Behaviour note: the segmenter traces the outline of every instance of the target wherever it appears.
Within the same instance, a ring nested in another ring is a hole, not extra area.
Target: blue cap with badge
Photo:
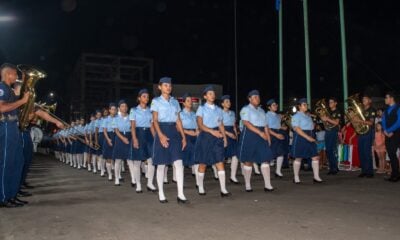
[[[210,86],[206,86],[203,91],[202,93],[203,93],[204,96],[208,91],[214,91],[214,89],[212,85],[208,85]]]
[[[162,77],[161,79],[160,77],[159,84],[168,83],[166,84],[171,84],[172,83],[172,79],[169,77]]]
[[[299,104],[307,103],[307,99],[305,98],[301,98],[296,102]]]
[[[230,100],[230,95],[224,95],[221,97],[221,101],[228,100]]]
[[[267,102],[267,106],[269,106],[273,104],[274,103],[276,103],[275,99],[269,99]]]
[[[141,96],[143,94],[148,93],[148,89],[144,88],[142,89],[138,92],[138,96]]]
[[[252,90],[248,93],[248,97],[257,96],[259,96],[260,95],[258,90]]]

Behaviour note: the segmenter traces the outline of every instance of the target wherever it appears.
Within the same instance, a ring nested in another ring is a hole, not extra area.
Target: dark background
[[[96,0],[2,0],[0,4],[0,15],[15,15],[15,21],[0,22],[0,62],[25,63],[36,65],[48,72],[48,78],[38,84],[39,99],[45,99],[50,91],[55,91],[59,99],[66,107],[70,94],[65,91],[68,79],[71,75],[75,63],[82,52],[119,54],[129,56],[155,58],[155,81],[165,75],[172,76],[175,83],[214,83],[223,84],[225,93],[234,95],[234,0]],[[349,93],[366,92],[380,97],[386,89],[399,89],[399,36],[400,18],[395,0],[376,1],[358,0],[344,1],[347,40]],[[261,90],[263,100],[272,97],[278,98],[278,15],[275,9],[275,0],[237,0],[239,104],[245,104],[247,91],[256,88]],[[342,89],[339,12],[338,0],[309,0],[309,20],[312,98],[332,96],[341,97]],[[284,20],[284,63],[285,97],[306,96],[303,14],[302,0],[283,0]]]

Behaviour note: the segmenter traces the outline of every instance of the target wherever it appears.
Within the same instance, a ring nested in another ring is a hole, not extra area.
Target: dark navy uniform
[[[361,174],[369,176],[373,176],[374,172],[373,169],[372,150],[372,146],[374,139],[374,126],[370,126],[370,128],[368,132],[364,134],[358,136],[358,147],[361,166],[362,171]],[[363,112],[365,119],[370,121],[373,123],[375,122],[376,112],[374,108],[370,107],[368,109],[364,109]]]
[[[389,180],[397,181],[400,177],[399,172],[399,164],[398,159],[396,153],[400,145],[400,107],[398,104],[394,104],[388,107],[385,111],[382,120],[382,124],[383,130],[385,130],[388,134],[393,133],[393,136],[389,137],[386,137],[386,141],[385,143],[386,147],[390,160],[392,171],[391,175]]]
[[[339,171],[338,168],[338,155],[337,153],[338,135],[339,128],[340,122],[339,125],[334,127],[331,129],[325,129],[326,133],[325,134],[325,139],[326,151],[329,162],[329,172],[332,173],[336,173]],[[342,119],[342,115],[338,109],[333,110],[335,111],[328,110],[330,114],[332,119],[334,120],[338,119],[339,121]]]

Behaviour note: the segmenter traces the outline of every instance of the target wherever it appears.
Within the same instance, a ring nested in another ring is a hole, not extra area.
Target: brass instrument
[[[287,111],[283,114],[282,115],[281,119],[281,123],[283,123],[290,129],[292,128],[291,121],[292,117],[296,112],[296,105],[293,105],[289,107]]]
[[[51,112],[50,111],[50,110],[53,106],[55,110],[56,105],[57,104],[55,104],[48,106],[44,104],[39,104],[35,103],[34,106],[41,109],[43,111],[47,113],[52,117],[61,122],[66,128],[67,129],[74,128],[69,124],[64,121]],[[84,135],[86,134],[79,131],[75,128],[74,131],[76,131],[80,134],[76,135],[71,135],[71,137],[81,142],[86,145],[95,150],[99,150],[100,149],[100,145],[96,143],[94,144],[86,143],[86,139],[83,138],[78,135]]]
[[[314,111],[317,116],[321,119],[323,118],[321,117],[327,117],[331,119],[332,119],[332,117],[330,113],[326,104],[326,102],[324,98],[323,98],[316,103],[315,107],[315,111]],[[335,125],[325,121],[323,121],[323,124],[326,130],[334,129]]]
[[[18,70],[22,73],[22,77],[23,77],[22,81],[21,92],[20,97],[22,98],[25,92],[31,92],[27,103],[23,105],[19,114],[19,126],[21,130],[25,130],[29,126],[30,120],[29,116],[34,110],[35,101],[36,97],[35,86],[38,81],[39,80],[47,76],[45,72],[36,68],[26,65],[17,65]]]
[[[360,135],[367,133],[370,129],[370,126],[360,123],[360,121],[365,121],[366,119],[363,113],[363,109],[362,104],[359,99],[359,95],[358,93],[351,96],[346,99],[347,104],[348,102],[348,107],[345,112],[345,114],[348,119],[352,124],[354,128],[356,133]]]

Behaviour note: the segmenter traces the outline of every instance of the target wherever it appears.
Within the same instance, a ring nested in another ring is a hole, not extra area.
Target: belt
[[[150,130],[150,128],[148,127],[136,127],[136,129],[145,130],[143,131]]]
[[[176,124],[176,122],[159,122],[159,125],[162,126],[175,126]]]
[[[8,115],[0,114],[0,121],[3,122],[13,122],[18,120],[18,116],[16,115]]]

